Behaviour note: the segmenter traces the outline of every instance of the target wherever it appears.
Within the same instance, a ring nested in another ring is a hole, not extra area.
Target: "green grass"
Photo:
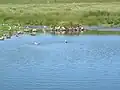
[[[19,23],[23,25],[59,25],[69,25],[76,24],[93,25],[109,25],[107,26],[114,25],[120,25],[120,3],[118,2],[116,3],[80,3],[74,3],[50,4],[22,4],[24,5],[16,4],[1,4],[0,7],[0,23],[5,23],[14,24]]]
[[[120,26],[120,0],[55,0],[57,1],[53,0],[0,0],[0,23],[6,23],[11,25],[15,24],[28,25],[66,25],[68,26],[76,24],[91,25],[98,25],[113,26],[115,25]]]
[[[0,0],[0,3],[3,4],[11,3],[14,4],[35,4],[48,3],[76,3],[87,2],[91,2],[89,3],[94,2],[119,2],[120,0]]]

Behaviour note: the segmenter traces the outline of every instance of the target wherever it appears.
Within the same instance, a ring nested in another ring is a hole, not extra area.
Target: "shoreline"
[[[17,36],[15,34],[10,36],[0,36],[0,41],[3,41],[8,39],[12,39],[12,37],[19,37],[26,35],[33,36],[31,37],[42,35],[46,35],[59,36],[72,36],[70,37],[75,36],[120,36],[120,31],[98,31],[90,30],[92,31],[87,31],[83,33],[76,34],[72,33],[74,34],[52,34],[48,32],[49,33],[38,32],[32,35],[33,34],[29,33],[20,34]]]
[[[0,37],[0,40],[10,39],[12,36],[18,37],[22,35],[27,35],[25,34],[32,36],[36,36],[40,34],[48,35],[46,34],[54,35],[65,36],[69,35],[70,36],[79,36],[83,35],[81,36],[88,35],[99,35],[97,36],[102,35],[116,35],[120,36],[120,31],[99,31],[91,30],[89,31],[89,30],[82,33],[78,32],[80,33],[70,33],[62,34],[56,33],[58,34],[53,33],[55,34],[49,32],[43,33],[45,32],[32,32],[34,33],[27,32],[16,34],[15,33],[10,35],[8,34],[4,35],[6,34],[2,34]]]
[[[43,26],[45,25],[41,26],[43,25],[39,26],[41,25],[37,26],[37,25],[35,26],[31,25],[33,26],[28,25],[30,26],[22,26],[18,25],[20,26],[14,26],[16,25],[11,26],[6,24],[2,25],[1,25],[0,29],[1,27],[0,33],[0,37],[4,36],[4,34],[5,34],[9,37],[13,35],[14,33],[14,35],[17,34],[19,35],[20,34],[28,33],[32,35],[33,36],[34,36],[38,33],[48,33],[53,34],[60,35],[64,34],[62,35],[76,35],[74,34],[78,35],[82,35],[80,34],[85,35],[120,35],[120,27],[116,27],[112,26],[114,27],[98,26],[84,26],[82,27],[84,28],[82,32],[81,29],[78,27],[74,27],[74,25],[71,29],[71,27],[65,28],[61,26],[61,29],[60,26],[58,27],[51,28],[50,26]]]
[[[33,3],[34,1],[31,3],[29,2],[28,4],[26,3],[21,4],[13,1],[14,3],[11,2],[11,4],[4,3],[3,5],[1,2],[0,7],[0,23],[3,23],[7,25],[1,25],[0,28],[0,37],[4,35],[2,34],[16,33],[14,34],[18,33],[31,32],[31,31],[36,32],[35,28],[36,30],[37,28],[39,32],[50,32],[50,27],[48,26],[54,26],[52,27],[59,26],[70,27],[75,25],[80,24],[84,27],[86,31],[82,33],[83,35],[86,34],[95,34],[99,35],[104,34],[118,34],[119,36],[120,28],[120,7],[120,3],[119,1],[113,2],[115,0],[111,1],[108,1],[107,3],[102,0],[103,2],[100,3],[95,0],[89,2],[89,0],[85,1],[71,0],[63,1],[65,0],[56,0],[57,2],[58,3],[54,3],[54,1],[50,1],[50,3],[46,3],[46,1],[42,0],[41,4],[40,1],[36,0],[36,1],[40,3]],[[24,26],[27,25],[33,25],[35,26],[31,26],[25,30]],[[49,27],[40,27],[37,25],[45,25]],[[70,3],[64,3],[66,2],[72,2]],[[76,33],[74,30],[72,33]],[[80,34],[80,32],[77,32],[77,34]],[[32,35],[35,35],[35,33],[32,33]],[[62,3],[59,2],[61,1]],[[11,26],[11,30],[10,28]]]

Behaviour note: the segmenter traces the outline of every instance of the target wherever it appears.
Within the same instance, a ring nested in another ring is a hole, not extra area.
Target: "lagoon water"
[[[25,35],[27,36],[13,37],[11,39],[3,41],[0,41],[0,90],[120,90],[120,36],[61,36],[43,35],[33,36]],[[40,42],[40,45],[34,45],[33,42]],[[68,43],[64,43],[64,39],[68,41]]]

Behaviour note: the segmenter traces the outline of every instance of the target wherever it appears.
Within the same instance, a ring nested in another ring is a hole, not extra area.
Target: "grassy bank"
[[[68,26],[76,24],[91,25],[98,25],[113,26],[115,25],[120,26],[120,0],[80,0],[18,0],[0,0],[0,24],[5,23],[3,24],[8,24],[11,26],[19,24],[23,26],[26,25],[64,25]],[[9,32],[8,29],[2,26],[0,26],[0,33],[1,35],[6,32]],[[93,32],[89,31],[91,32],[86,32],[86,34],[89,33],[96,33],[96,31]],[[12,28],[13,31],[17,29],[13,28]]]
[[[60,3],[54,4],[56,3],[50,4],[0,4],[0,23],[5,23],[14,24],[19,23],[23,25],[70,25],[80,23],[78,24],[91,25],[109,25],[107,26],[116,25],[120,25],[120,2],[115,2],[117,3]]]

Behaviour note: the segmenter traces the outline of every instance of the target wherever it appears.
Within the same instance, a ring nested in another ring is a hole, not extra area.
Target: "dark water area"
[[[0,90],[120,90],[120,36],[95,36],[97,35],[91,36],[64,36],[42,35],[32,36],[26,35],[24,36],[16,37],[12,37],[12,38],[4,41],[0,41]],[[35,42],[40,42],[40,45],[36,45],[32,43]],[[67,42],[69,43],[64,43],[65,40],[69,41]]]

